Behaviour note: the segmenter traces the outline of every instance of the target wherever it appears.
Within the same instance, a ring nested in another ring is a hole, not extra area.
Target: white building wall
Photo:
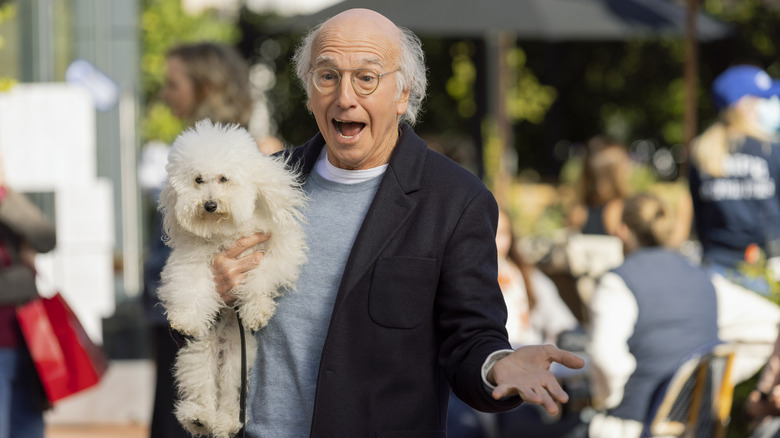
[[[96,169],[95,112],[92,97],[80,88],[60,83],[38,83],[34,84],[19,84],[7,92],[0,93],[0,151],[8,185],[19,192],[50,192],[54,193],[57,236],[57,247],[51,253],[39,255],[36,260],[42,294],[48,295],[58,289],[67,300],[94,341],[102,342],[102,318],[112,315],[115,309],[113,269],[114,228],[113,191],[111,182],[105,178],[98,178]]]

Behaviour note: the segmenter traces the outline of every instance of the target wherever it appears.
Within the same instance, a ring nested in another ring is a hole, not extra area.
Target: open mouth
[[[366,123],[345,121],[333,119],[332,123],[340,136],[348,139],[352,138],[358,135],[364,128]]]

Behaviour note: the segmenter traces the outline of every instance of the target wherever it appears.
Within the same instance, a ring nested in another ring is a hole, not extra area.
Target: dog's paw
[[[172,328],[185,335],[196,338],[203,338],[210,330],[216,321],[218,315],[208,315],[198,312],[193,308],[187,308],[183,309],[170,311],[166,314]]]
[[[254,332],[266,326],[275,312],[277,304],[272,298],[266,297],[253,297],[252,301],[244,301],[240,302],[238,311],[244,325],[250,331]]]
[[[214,430],[212,432],[212,436],[216,438],[226,438],[233,437],[240,430],[243,425],[238,419],[238,414],[236,411],[235,415],[222,415],[219,420],[218,424],[215,424]]]
[[[197,437],[203,436],[205,437],[212,436],[214,430],[214,426],[218,419],[213,412],[205,407],[190,401],[181,400],[176,403],[175,412],[175,416],[180,423],[192,436]]]

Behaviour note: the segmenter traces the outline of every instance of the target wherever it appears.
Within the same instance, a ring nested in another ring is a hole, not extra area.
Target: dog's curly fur
[[[158,208],[162,212],[164,231],[172,251],[163,270],[158,294],[172,327],[189,339],[177,354],[174,372],[179,396],[174,412],[184,427],[195,436],[207,435],[217,438],[228,438],[243,426],[239,420],[240,364],[240,336],[236,310],[245,328],[252,332],[263,328],[275,312],[276,299],[284,290],[293,288],[307,253],[302,224],[306,199],[295,171],[289,169],[284,159],[264,155],[258,150],[256,142],[246,130],[235,125],[222,125],[203,120],[179,136],[171,147],[167,163],[168,181],[161,194]],[[238,239],[259,231],[270,233],[271,238],[260,246],[265,255],[261,264],[249,273],[244,283],[233,290],[238,299],[234,308],[227,306],[217,293],[211,267],[212,258],[219,252],[234,245]],[[246,336],[248,369],[253,364],[256,351],[253,335]]]

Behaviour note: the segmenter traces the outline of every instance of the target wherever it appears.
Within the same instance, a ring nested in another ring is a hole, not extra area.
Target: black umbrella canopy
[[[421,35],[462,36],[481,37],[495,32],[506,31],[516,34],[518,38],[549,41],[606,40],[621,40],[659,35],[680,36],[685,35],[686,9],[671,0],[346,0],[314,13],[291,17],[283,22],[281,27],[290,30],[302,30],[320,23],[342,11],[353,8],[365,8],[377,11],[398,25],[406,27]],[[728,36],[732,27],[702,13],[698,13],[697,22],[698,38],[702,41],[716,40]]]

